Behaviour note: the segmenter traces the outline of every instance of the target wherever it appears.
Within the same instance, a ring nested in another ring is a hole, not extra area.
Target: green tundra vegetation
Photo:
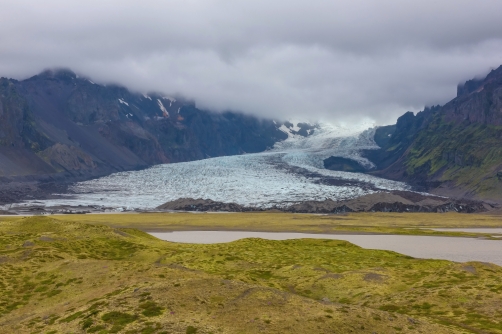
[[[428,177],[436,178],[444,182],[451,182],[457,187],[470,191],[483,199],[501,199],[502,190],[501,176],[498,172],[502,165],[502,148],[500,144],[502,137],[502,126],[496,126],[477,124],[476,123],[464,126],[458,126],[452,122],[446,122],[438,115],[427,127],[419,133],[405,158],[405,164],[409,176],[426,172]]]
[[[236,230],[282,232],[329,233],[354,233],[361,232],[424,235],[441,235],[468,236],[468,233],[448,232],[441,232],[428,229],[436,227],[451,228],[486,227],[502,227],[502,220],[500,214],[470,214],[444,213],[439,214],[425,213],[354,213],[333,215],[280,213],[270,212],[248,213],[185,213],[178,213],[82,214],[65,215],[51,215],[53,219],[64,221],[70,220],[76,222],[104,225],[117,228],[133,228],[145,231],[208,230]],[[0,221],[13,221],[23,218],[22,216],[0,216]]]
[[[460,215],[364,215],[332,216],[265,214],[150,214],[61,216],[45,217],[2,217],[0,221],[0,332],[7,333],[330,333],[502,333],[502,268],[492,264],[475,262],[461,263],[439,260],[416,259],[393,252],[364,249],[344,241],[304,239],[283,241],[273,241],[251,238],[229,243],[204,245],[170,243],[157,239],[137,228],[163,230],[193,229],[205,226],[214,228],[267,230],[265,222],[270,221],[270,230],[315,231],[335,230],[340,225],[355,228],[405,230],[406,224],[419,234],[418,226],[497,226],[497,217],[463,215],[460,224]]]

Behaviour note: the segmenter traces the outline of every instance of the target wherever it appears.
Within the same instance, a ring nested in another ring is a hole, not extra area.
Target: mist
[[[49,68],[62,67],[68,68],[98,83],[117,83],[139,92],[158,91],[195,100],[198,107],[217,111],[234,110],[265,117],[336,121],[350,122],[364,118],[373,120],[378,124],[393,124],[397,117],[407,111],[419,111],[425,106],[445,103],[454,97],[458,83],[486,73],[502,64],[502,2],[494,0],[479,2],[459,0],[427,1],[350,1],[294,0],[287,2],[254,1],[242,2],[221,0],[149,1],[46,1],[3,0],[0,15],[0,76],[23,79]]]

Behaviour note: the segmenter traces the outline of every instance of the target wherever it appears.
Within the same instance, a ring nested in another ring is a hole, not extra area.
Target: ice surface
[[[121,172],[97,179],[78,183],[71,188],[76,194],[74,198],[43,201],[45,205],[88,205],[109,206],[119,208],[143,208],[150,209],[166,202],[180,198],[201,198],[224,202],[233,202],[243,205],[260,207],[285,206],[307,200],[316,200],[321,201],[326,199],[341,200],[349,199],[383,190],[410,190],[409,186],[404,183],[392,181],[365,174],[334,171],[324,169],[323,160],[330,156],[339,156],[353,159],[368,167],[372,166],[371,162],[360,155],[360,150],[378,148],[373,139],[374,129],[361,131],[368,124],[360,124],[353,127],[321,123],[310,137],[294,136],[276,144],[271,150],[261,153],[222,157],[190,162],[159,165],[140,171]],[[337,182],[325,182],[328,178]]]
[[[331,171],[324,170],[323,164],[323,160],[331,156],[337,156],[352,159],[357,161],[365,167],[370,168],[375,166],[370,161],[360,155],[361,149],[377,149],[379,148],[373,140],[374,128],[366,129],[368,124],[364,123],[356,127],[343,126],[326,123],[320,123],[319,128],[315,130],[313,135],[305,137],[296,135],[292,135],[285,140],[274,145],[273,152],[280,152],[284,153],[283,160],[289,164],[311,170],[315,168],[316,172],[327,173],[331,174]]]

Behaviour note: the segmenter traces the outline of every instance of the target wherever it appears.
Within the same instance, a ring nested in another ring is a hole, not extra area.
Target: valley
[[[371,138],[372,132],[365,123],[347,128],[339,127],[324,123],[318,125],[311,136],[292,135],[265,152],[205,159],[191,162],[158,165],[144,170],[116,173],[106,177],[77,183],[69,188],[71,194],[70,198],[52,199],[41,201],[26,201],[24,205],[31,206],[35,205],[56,206],[67,205],[100,206],[130,210],[152,210],[163,203],[181,198],[207,199],[261,209],[276,207],[280,208],[308,201],[322,201],[329,199],[339,201],[352,199],[385,190],[410,190],[411,188],[404,183],[387,180],[362,173],[326,170],[322,161],[333,155],[344,156],[371,168],[372,163],[360,155],[361,150],[378,148]]]
[[[444,106],[428,107],[415,115],[409,112],[400,117],[395,125],[376,127],[370,119],[362,119],[357,123],[278,121],[229,112],[219,113],[198,109],[193,101],[156,94],[137,94],[119,86],[99,85],[68,70],[50,70],[23,81],[2,79],[2,123],[0,147],[0,202],[3,212],[15,206],[15,212],[34,210],[41,213],[72,211],[79,206],[85,207],[80,212],[166,209],[185,210],[191,205],[200,210],[195,203],[181,205],[169,203],[180,200],[217,202],[212,211],[232,206],[237,211],[276,209],[294,212],[396,211],[409,212],[424,211],[439,212],[450,211],[475,212],[496,209],[500,202],[500,126],[497,112],[502,74],[502,66],[483,79],[459,85],[457,97]],[[482,101],[491,101],[481,117],[479,106]],[[365,200],[380,193],[381,201]]]
[[[501,233],[454,228],[501,228],[498,171],[500,167],[498,117],[492,115],[498,102],[488,106],[482,119],[471,113],[472,102],[499,95],[500,68],[467,90],[459,86],[458,97],[448,105],[428,108],[418,114],[406,113],[394,125],[377,127],[369,120],[351,123],[264,120],[236,113],[215,113],[198,109],[192,101],[155,94],[141,95],[117,86],[100,86],[69,71],[48,71],[21,82],[1,80],[0,175],[0,329],[5,332],[34,333],[263,333],[351,332],[366,333],[502,333],[500,306],[502,288],[500,258]],[[231,242],[209,243],[227,234]],[[458,120],[457,113],[463,112],[469,120]]]
[[[0,13],[0,310],[0,334],[498,334],[502,334],[502,40],[502,1],[340,1],[297,0],[286,3],[265,1],[19,1],[3,1]]]

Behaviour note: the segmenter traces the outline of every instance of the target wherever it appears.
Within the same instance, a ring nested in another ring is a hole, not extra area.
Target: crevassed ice
[[[353,159],[368,167],[373,165],[359,154],[361,149],[374,149],[378,148],[373,139],[373,130],[363,131],[364,124],[357,129],[322,123],[310,137],[290,137],[284,141],[276,144],[271,150],[262,153],[214,158],[190,162],[159,165],[140,171],[120,172],[98,179],[77,183],[72,189],[76,194],[75,198],[44,201],[46,205],[98,205],[118,207],[151,209],[166,202],[180,198],[201,198],[224,202],[232,202],[243,205],[267,208],[277,206],[281,207],[307,200],[316,200],[321,201],[327,199],[342,200],[349,199],[381,190],[405,190],[410,189],[406,184],[375,177],[367,174],[332,171],[324,169],[323,160],[330,156],[340,156]],[[338,182],[336,186],[323,183],[323,178],[334,178],[341,180],[358,182]]]
[[[353,159],[368,168],[375,167],[370,161],[360,155],[361,149],[377,149],[379,148],[373,140],[374,128],[367,129],[368,123],[364,123],[358,127],[346,127],[338,126],[327,123],[320,123],[318,129],[315,129],[313,135],[307,137],[295,136],[287,139],[274,145],[273,152],[281,152],[286,153],[282,160],[293,165],[309,169],[313,167],[324,170],[323,160],[331,156],[335,156]]]

